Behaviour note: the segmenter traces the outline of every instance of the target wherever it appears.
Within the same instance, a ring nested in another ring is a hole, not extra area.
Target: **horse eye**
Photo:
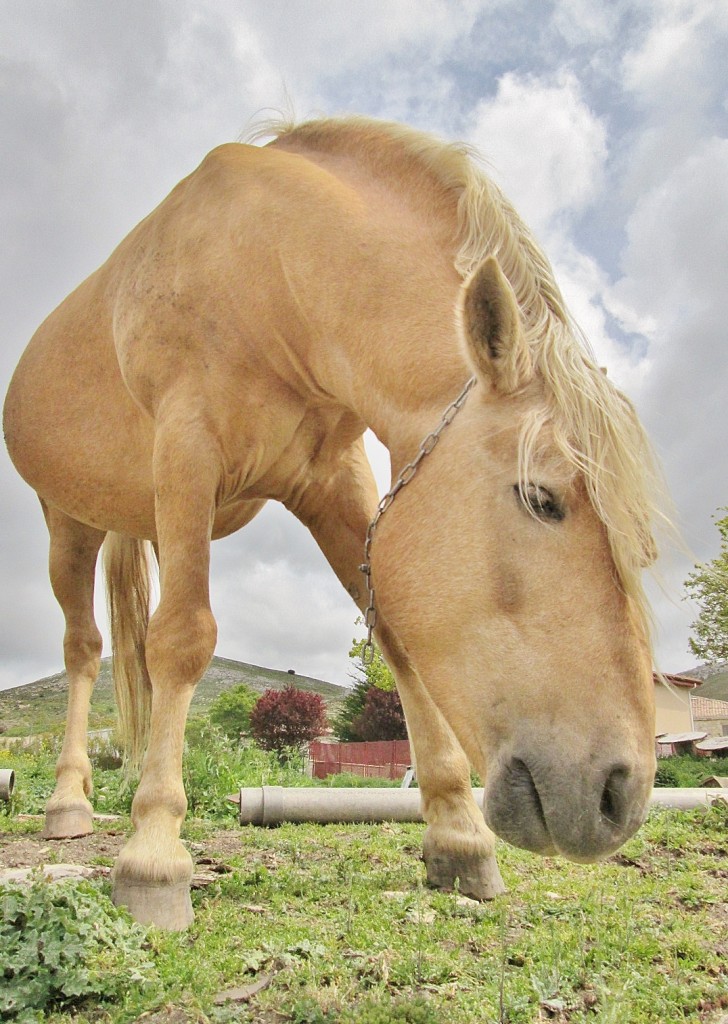
[[[538,485],[530,484],[524,489],[516,483],[514,490],[517,497],[530,513],[543,520],[554,522],[561,522],[565,517],[565,510],[551,491]]]

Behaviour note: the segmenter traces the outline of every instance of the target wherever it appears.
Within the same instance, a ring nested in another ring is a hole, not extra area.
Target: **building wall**
[[[693,730],[690,711],[690,689],[659,684],[655,685],[656,719],[656,735],[667,733],[689,732]]]
[[[728,736],[728,721],[718,719],[714,720],[708,719],[699,719],[695,718],[695,729],[704,731],[710,736]]]

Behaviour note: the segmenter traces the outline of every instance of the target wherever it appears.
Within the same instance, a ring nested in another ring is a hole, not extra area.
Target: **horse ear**
[[[513,290],[494,257],[489,256],[479,265],[465,284],[462,291],[461,320],[470,356],[479,377],[486,379],[497,392],[503,395],[513,394],[527,385],[533,377],[533,366],[529,349],[522,329],[519,310]]]

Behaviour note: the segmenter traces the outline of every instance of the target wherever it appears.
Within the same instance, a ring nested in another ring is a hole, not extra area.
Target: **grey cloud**
[[[215,144],[234,138],[260,107],[284,105],[287,85],[298,114],[347,110],[405,119],[450,136],[463,135],[479,101],[497,94],[496,76],[508,71],[549,80],[567,65],[580,86],[584,104],[607,130],[607,165],[589,193],[596,224],[608,222],[610,250],[622,249],[622,276],[613,294],[638,323],[657,322],[661,335],[640,339],[652,369],[631,381],[640,410],[662,451],[688,541],[703,558],[713,553],[714,529],[709,516],[726,497],[725,302],[726,225],[725,156],[724,60],[725,16],[710,2],[684,59],[676,89],[658,75],[649,86],[620,78],[624,53],[642,54],[662,15],[654,5],[619,5],[617,25],[582,0],[560,0],[555,5],[405,0],[344,5],[332,0],[291,5],[232,0],[138,0],[119,6],[76,0],[54,5],[36,0],[10,0],[3,15],[14,31],[0,42],[0,129],[5,145],[0,175],[2,326],[0,372],[4,384],[34,327]],[[281,508],[265,510],[244,532],[213,547],[213,598],[220,623],[219,653],[344,681],[356,611],[308,534]],[[2,452],[2,664],[0,687],[60,667],[62,624],[46,576],[47,538],[35,497],[16,476]],[[668,668],[687,668],[686,636],[692,612],[678,600],[689,559],[668,569],[675,605],[654,596],[663,629],[661,662]],[[604,254],[601,237],[579,238],[578,245],[596,267],[577,276],[585,297],[598,311],[616,260]],[[605,350],[623,343],[595,313]],[[521,161],[526,173],[537,156],[524,144]],[[586,24],[598,31],[599,47],[591,49]]]

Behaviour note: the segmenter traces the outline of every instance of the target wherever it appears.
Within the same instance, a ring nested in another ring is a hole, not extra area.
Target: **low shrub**
[[[111,770],[121,768],[123,761],[123,744],[120,737],[112,733],[110,736],[94,737],[89,742],[88,752],[92,765],[96,769]]]
[[[658,759],[654,787],[671,788],[690,788],[700,786],[704,779],[717,771],[714,760],[687,754]]]
[[[353,1011],[344,1011],[339,1024],[442,1024],[441,1009],[437,1009],[424,997],[416,996],[412,998],[402,997],[380,1001],[372,1000],[359,1004]]]
[[[48,882],[39,871],[30,886],[0,886],[0,948],[3,952],[0,967],[0,1018],[22,1024],[44,1018],[49,1011],[74,1009],[88,999],[119,1001],[132,986],[147,990],[157,982],[157,972],[144,947],[146,931],[133,922],[91,883]]]
[[[227,738],[217,727],[209,725],[197,732],[194,744],[187,747],[183,764],[183,779],[188,801],[188,810],[194,817],[231,818],[232,806],[225,797],[236,793],[242,787],[269,785],[298,786],[310,784],[310,780],[304,774],[302,757],[282,765],[275,753],[262,750],[254,744],[243,746]]]

